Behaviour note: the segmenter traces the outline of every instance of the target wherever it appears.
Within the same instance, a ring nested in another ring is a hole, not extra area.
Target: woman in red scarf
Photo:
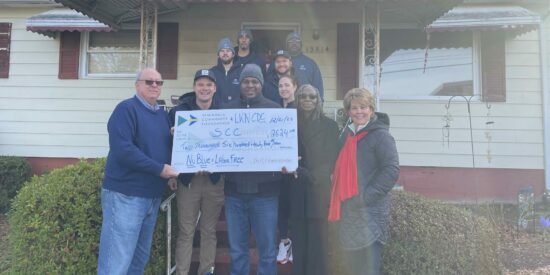
[[[354,275],[361,274],[379,274],[382,248],[388,239],[388,226],[390,205],[389,192],[393,187],[399,176],[399,162],[394,138],[389,134],[389,117],[383,113],[375,113],[374,99],[368,90],[360,88],[354,88],[346,93],[344,100],[344,109],[350,118],[351,122],[342,132],[340,140],[342,146],[333,172],[330,205],[328,217],[329,221],[340,221],[340,244],[347,269]]]

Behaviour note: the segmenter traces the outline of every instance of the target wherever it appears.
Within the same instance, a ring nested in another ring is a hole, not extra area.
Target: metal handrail
[[[170,275],[175,272],[176,268],[175,264],[172,268],[171,261],[171,239],[172,235],[171,228],[171,216],[172,200],[176,197],[176,193],[172,193],[168,198],[161,203],[160,208],[163,212],[167,212],[166,227],[167,241],[166,245],[167,253],[166,274]]]

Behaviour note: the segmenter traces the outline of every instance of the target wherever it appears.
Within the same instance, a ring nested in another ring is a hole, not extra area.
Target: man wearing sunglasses
[[[307,56],[303,54],[302,49],[302,40],[300,35],[296,32],[292,32],[287,35],[286,42],[287,50],[291,56],[295,75],[300,85],[310,84],[318,89],[320,93],[322,100],[324,97],[324,90],[322,76],[318,64],[314,60]]]
[[[98,274],[142,274],[149,258],[151,244],[159,206],[167,185],[167,179],[177,177],[178,173],[170,166],[172,138],[170,131],[170,123],[167,113],[156,102],[160,95],[163,82],[161,75],[154,69],[148,68],[138,73],[135,84],[136,93],[134,97],[124,100],[116,106],[107,124],[110,150],[107,159],[101,194],[101,199],[103,218],[100,241],[98,264]]]

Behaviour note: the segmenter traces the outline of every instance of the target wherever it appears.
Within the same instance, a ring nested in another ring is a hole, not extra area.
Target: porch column
[[[146,68],[156,68],[156,61],[157,39],[157,7],[155,2],[145,0],[141,0],[141,14],[140,41],[140,70]]]

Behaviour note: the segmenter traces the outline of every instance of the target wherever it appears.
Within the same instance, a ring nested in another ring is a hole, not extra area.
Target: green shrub
[[[100,189],[104,171],[105,159],[91,162],[83,161],[77,164],[54,170],[47,174],[39,177],[35,177],[23,187],[13,201],[12,209],[8,215],[11,228],[9,237],[13,262],[10,269],[11,273],[18,274],[95,274],[96,270],[101,222]],[[163,218],[159,218],[156,229],[151,255],[146,274],[160,274],[164,269],[164,259],[165,239]]]
[[[462,208],[440,202],[402,191],[392,192],[392,206],[390,226],[391,238],[383,253],[383,273],[388,274],[502,274],[500,264],[498,260],[498,234],[489,221]]]
[[[5,213],[9,209],[10,201],[16,194],[23,184],[30,179],[32,175],[31,168],[29,164],[25,159],[21,157],[5,156],[0,156],[0,213]]]

